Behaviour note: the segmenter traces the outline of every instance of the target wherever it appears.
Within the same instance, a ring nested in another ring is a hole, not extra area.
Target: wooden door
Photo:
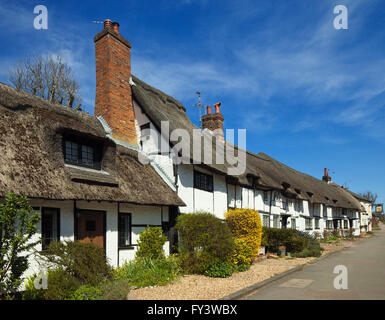
[[[104,237],[104,213],[95,211],[89,212],[91,211],[79,211],[78,214],[77,226],[78,232],[78,241],[87,243],[91,243],[99,247],[104,248],[104,242],[105,244]]]

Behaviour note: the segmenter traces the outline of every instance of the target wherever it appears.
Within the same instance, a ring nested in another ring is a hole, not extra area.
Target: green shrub
[[[103,282],[100,286],[100,288],[101,294],[95,299],[100,300],[125,300],[130,290],[130,285],[127,281],[123,279],[118,279],[120,280],[110,280]]]
[[[306,240],[298,240],[298,238],[301,238],[296,230],[292,229],[282,229],[266,227],[263,227],[262,233],[263,231],[262,243],[267,249],[268,251],[273,252],[278,252],[280,246],[286,246],[286,251],[291,252],[294,250],[296,251],[300,251],[304,249]]]
[[[308,257],[313,256],[317,257],[321,255],[322,250],[320,246],[319,241],[312,235],[308,233],[292,229],[281,229],[264,227],[263,230],[264,233],[263,238],[263,243],[268,247],[269,251],[276,252],[278,251],[279,246],[286,246],[286,251],[291,253],[293,257]]]
[[[180,237],[179,247],[180,259],[181,264],[184,270],[189,273],[198,273],[202,274],[212,265],[217,262],[228,260],[232,254],[235,246],[233,237],[227,224],[213,215],[208,213],[195,213],[193,214],[186,214],[180,215],[177,219],[176,229],[178,230]]]
[[[138,244],[138,250],[135,257],[144,258],[156,259],[164,257],[164,253],[163,246],[167,240],[167,237],[163,233],[162,229],[159,227],[154,227],[148,226],[144,232],[140,233]]]
[[[116,270],[115,275],[115,279],[124,280],[132,286],[140,288],[141,287],[160,285],[165,285],[175,280],[180,275],[181,271],[176,258],[172,256],[161,259],[141,258],[137,258],[133,261],[127,262],[121,267]]]
[[[326,242],[330,243],[335,242],[339,242],[339,238],[335,236],[332,235],[330,236],[326,239]]]
[[[292,253],[299,252],[305,249],[307,245],[307,241],[306,238],[301,237],[297,236],[295,236],[290,240],[289,240],[285,243],[286,245],[286,251]]]
[[[250,265],[241,264],[239,265],[235,265],[231,266],[233,267],[233,272],[242,272],[246,271],[250,269]]]
[[[227,261],[221,261],[215,263],[208,267],[204,274],[209,277],[225,278],[231,276],[233,271],[231,264]]]
[[[245,240],[241,239],[235,239],[235,247],[232,255],[230,258],[230,262],[234,265],[251,265],[253,257],[253,250]]]
[[[70,295],[69,300],[95,300],[100,296],[102,295],[102,290],[98,287],[96,287],[88,285],[81,285],[75,292]]]
[[[44,299],[49,300],[65,300],[69,299],[72,295],[81,285],[80,281],[76,278],[64,270],[59,268],[55,269],[48,270],[48,288],[44,292]]]
[[[51,243],[47,251],[43,252],[42,255],[43,259],[50,264],[63,270],[78,280],[82,284],[96,285],[104,279],[109,277],[112,273],[112,269],[108,263],[103,249],[91,244],[87,243],[68,241],[63,242],[55,242]]]
[[[236,239],[242,239],[251,247],[252,251],[252,258],[258,257],[259,249],[261,244],[262,230],[262,225],[260,216],[258,210],[246,209],[230,209],[225,215],[225,219],[232,233]]]
[[[321,248],[319,244],[318,245],[314,244],[312,244],[310,245],[302,251],[297,253],[293,253],[293,257],[305,258],[308,257],[317,257],[321,256],[322,252],[323,249]]]

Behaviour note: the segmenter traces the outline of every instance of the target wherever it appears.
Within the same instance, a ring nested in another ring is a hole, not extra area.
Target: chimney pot
[[[207,114],[211,114],[211,107],[209,104],[207,107]]]
[[[117,22],[113,22],[112,25],[113,31],[118,34],[119,34],[119,23]]]
[[[111,28],[112,24],[112,21],[110,19],[106,19],[104,22],[104,29]]]
[[[328,171],[327,168],[324,168],[324,177],[323,175],[322,180],[328,183],[332,182],[331,181],[331,177],[328,175]]]
[[[218,103],[214,104],[215,108],[215,113],[220,113],[220,109],[219,111],[221,104],[219,101]]]

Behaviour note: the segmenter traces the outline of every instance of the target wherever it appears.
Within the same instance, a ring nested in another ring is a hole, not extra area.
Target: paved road
[[[246,297],[244,299],[255,300],[310,300],[316,299],[340,300],[351,299],[355,300],[362,299],[378,299],[385,300],[385,227],[380,231],[375,231],[373,237],[368,239],[363,239],[355,243],[351,246],[333,254],[314,264],[307,265],[300,271],[296,272],[266,286]],[[333,284],[334,280],[338,275],[332,272],[337,265],[343,265],[347,267],[348,273],[348,289],[335,289]]]

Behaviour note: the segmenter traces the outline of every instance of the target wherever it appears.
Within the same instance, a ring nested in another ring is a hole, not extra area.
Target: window
[[[269,227],[270,223],[269,225],[269,216],[267,215],[263,215],[263,226],[268,227]]]
[[[322,205],[323,211],[323,217],[325,217],[326,219],[327,215],[327,206],[326,205]]]
[[[268,191],[264,191],[263,194],[263,200],[265,204],[268,203]]]
[[[313,229],[312,220],[311,218],[305,218],[305,229],[307,230],[311,230]]]
[[[327,220],[326,223],[326,228],[329,229],[333,229],[333,220]]]
[[[296,229],[296,219],[295,218],[291,218],[291,227],[292,229]]]
[[[42,234],[42,248],[44,251],[48,247],[51,242],[60,240],[60,209],[56,208],[42,208],[42,216],[41,220]]]
[[[277,228],[281,227],[279,225],[279,221],[280,217],[277,215],[273,215],[273,228]]]
[[[149,140],[150,136],[150,123],[148,123],[141,126],[140,127],[140,144],[143,149],[143,141]]]
[[[348,229],[349,228],[348,225],[348,220],[344,220],[344,229]]]
[[[194,171],[194,188],[195,188],[206,191],[213,192],[213,176],[209,175],[196,171]]]
[[[89,141],[85,142],[79,142],[72,138],[64,138],[63,151],[64,155],[64,159],[66,163],[75,165],[88,167],[100,170],[101,154],[101,147],[96,144]]]
[[[302,200],[299,200],[295,202],[295,211],[299,212],[303,212],[303,204]]]
[[[150,123],[147,123],[145,124],[141,126],[140,125],[141,138],[146,139],[148,139],[150,136]]]
[[[320,229],[320,220],[321,219],[315,218],[315,229]]]
[[[118,246],[119,248],[130,247],[131,245],[131,214],[129,213],[119,213],[118,216]]]

